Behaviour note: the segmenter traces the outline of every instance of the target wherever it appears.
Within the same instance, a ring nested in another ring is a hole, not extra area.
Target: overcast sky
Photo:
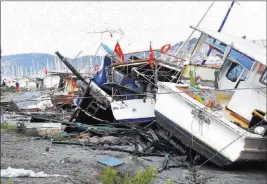
[[[53,54],[57,50],[61,52],[64,56],[74,57],[82,50],[82,55],[95,54],[98,47],[101,42],[106,44],[113,49],[118,39],[121,39],[120,44],[124,53],[140,50],[149,50],[149,41],[152,41],[152,47],[156,49],[167,43],[173,44],[186,39],[191,33],[190,25],[196,25],[212,2],[211,1],[201,2],[202,1],[189,2],[183,1],[179,2],[169,1],[170,2],[151,1],[143,2],[139,1],[123,2],[87,2],[83,1],[79,2],[21,2],[18,1],[14,2],[1,2],[1,47],[4,55],[36,52]],[[234,35],[241,36],[246,35],[248,39],[266,39],[266,2],[246,2],[240,1],[239,4],[235,4],[222,31]],[[213,6],[199,27],[214,30],[218,29],[231,3],[229,0],[224,2],[215,2]],[[124,33],[123,37],[115,33],[111,39],[109,32],[102,35],[88,32],[95,31],[103,31],[107,29],[121,29]]]

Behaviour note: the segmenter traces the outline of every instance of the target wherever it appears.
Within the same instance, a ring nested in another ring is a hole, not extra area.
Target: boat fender
[[[256,134],[263,135],[265,132],[266,128],[262,127],[263,126],[259,126],[255,128],[254,131]]]

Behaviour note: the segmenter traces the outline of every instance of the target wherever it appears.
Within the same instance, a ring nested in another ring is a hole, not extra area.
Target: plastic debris
[[[122,164],[122,162],[120,160],[113,157],[108,157],[108,158],[101,160],[97,161],[101,163],[112,167],[117,166]]]
[[[39,178],[48,177],[52,177],[67,176],[65,175],[61,175],[55,174],[49,175],[44,173],[43,171],[35,173],[34,171],[30,170],[21,169],[17,169],[9,167],[6,169],[1,169],[1,178],[6,178],[23,177],[32,177]]]

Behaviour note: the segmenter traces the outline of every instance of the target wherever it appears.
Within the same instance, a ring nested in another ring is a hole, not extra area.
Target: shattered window
[[[113,82],[117,84],[120,84],[124,76],[122,76],[124,75],[116,71],[114,73],[114,81]]]
[[[233,62],[226,75],[227,79],[228,79],[233,82],[236,82],[238,78],[241,73],[243,68],[242,66],[238,64]]]

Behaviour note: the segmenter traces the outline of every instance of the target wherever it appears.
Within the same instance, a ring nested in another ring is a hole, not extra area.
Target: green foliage
[[[151,182],[153,179],[154,181],[154,179],[156,175],[156,169],[152,168],[148,168],[147,170],[143,172],[143,170],[142,169],[138,171],[138,172],[134,178],[133,179],[133,183],[136,184],[147,184]]]
[[[126,176],[122,176],[115,170],[108,167],[103,171],[102,176],[102,184],[148,184],[152,182],[155,179],[156,175],[156,169],[152,168],[148,168],[147,170],[143,171],[142,169],[138,171],[136,175],[133,177]]]
[[[13,184],[13,182],[11,178],[10,178],[7,183],[8,184]]]
[[[16,89],[16,87],[14,86],[10,86],[6,88],[10,89]]]
[[[4,132],[2,131],[6,132],[13,131],[17,129],[16,125],[9,124],[8,122],[4,122],[2,123],[1,124],[1,132]]]
[[[1,91],[4,91],[15,92],[16,90],[15,91],[16,87],[14,86],[7,86],[5,87],[1,87]]]
[[[55,134],[47,136],[47,138],[52,139],[55,141],[64,141],[68,139],[62,134],[60,133],[57,134]]]
[[[166,182],[166,184],[173,184],[173,181],[170,179],[169,178]]]
[[[117,171],[113,169],[112,169],[109,167],[108,167],[103,171],[102,176],[102,184],[115,184],[120,183],[121,179]]]

